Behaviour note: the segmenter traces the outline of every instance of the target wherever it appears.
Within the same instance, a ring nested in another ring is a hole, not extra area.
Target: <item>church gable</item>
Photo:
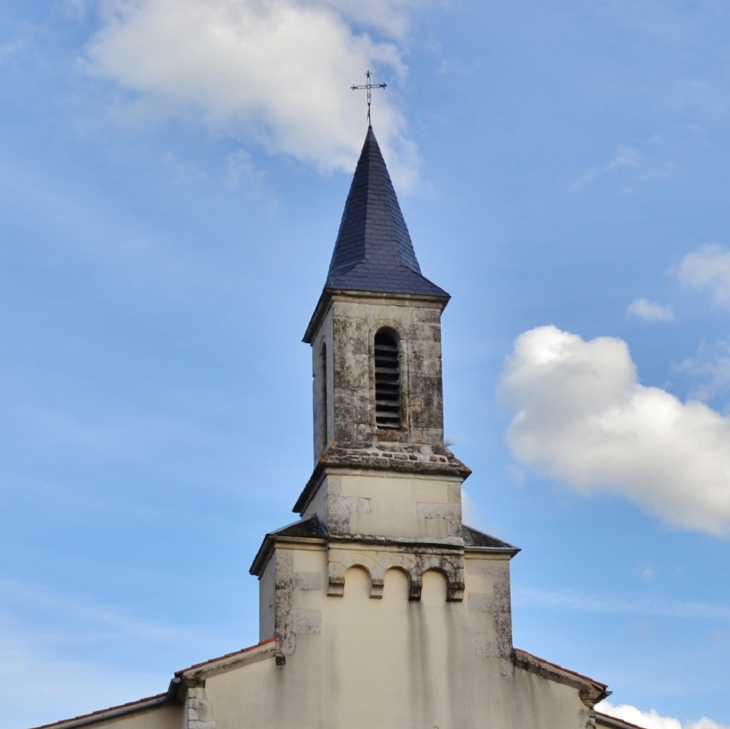
[[[346,206],[326,282],[304,338],[312,346],[314,466],[293,508],[301,520],[266,535],[249,571],[260,580],[260,644],[177,672],[166,694],[55,725],[56,729],[95,725],[127,729],[410,729],[593,729],[597,726],[627,729],[595,714],[593,706],[608,694],[605,685],[512,647],[510,561],[519,551],[516,547],[462,524],[462,485],[471,472],[444,443],[441,350],[441,316],[450,296],[423,275],[374,133],[369,129]]]

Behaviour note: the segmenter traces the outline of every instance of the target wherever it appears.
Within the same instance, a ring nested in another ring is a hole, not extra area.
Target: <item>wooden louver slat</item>
[[[376,424],[378,428],[401,428],[401,395],[399,350],[396,341],[388,334],[382,331],[375,335],[375,360],[374,364],[375,380],[375,404]]]

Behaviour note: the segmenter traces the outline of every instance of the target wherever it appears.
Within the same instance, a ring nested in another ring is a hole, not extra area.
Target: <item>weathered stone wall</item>
[[[212,702],[208,698],[207,693],[204,685],[188,688],[185,704],[184,714],[187,724],[183,726],[183,729],[217,729],[217,723]]]
[[[343,447],[362,446],[391,442],[443,447],[443,409],[440,318],[443,303],[423,300],[372,295],[350,296],[336,293],[312,340],[313,366],[315,378],[315,461],[326,451],[316,444],[335,441]],[[399,338],[402,397],[402,430],[377,429],[375,420],[374,339],[376,332],[384,327],[394,330]],[[331,388],[329,400],[332,419],[331,438],[324,439],[321,434],[324,425],[317,399],[323,397],[317,374],[322,343],[326,345],[331,365]]]
[[[312,346],[313,402],[313,411],[314,455],[315,463],[320,459],[334,439],[334,385],[332,357],[333,341],[332,309],[330,308],[323,319]],[[321,357],[324,348],[325,358]]]
[[[269,561],[259,579],[259,641],[263,641],[274,637],[275,633],[276,597],[276,559],[272,557]]]
[[[475,627],[475,650],[478,656],[499,658],[501,675],[512,675],[513,667],[511,658],[512,648],[511,599],[509,564],[508,559],[485,559],[480,555],[471,554],[466,556],[465,565],[469,590],[467,601],[467,607],[472,623]]]
[[[440,541],[463,546],[461,535],[461,478],[432,476],[428,477],[409,473],[387,472],[364,472],[352,471],[327,474],[312,500],[303,514],[304,519],[316,513],[331,536],[354,535],[387,537],[392,539]]]

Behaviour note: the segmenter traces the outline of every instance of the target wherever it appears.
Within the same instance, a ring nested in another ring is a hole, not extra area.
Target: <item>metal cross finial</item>
[[[367,113],[368,125],[371,126],[371,90],[374,88],[386,88],[387,84],[383,83],[375,84],[371,82],[371,73],[369,69],[366,73],[366,84],[362,85],[355,85],[351,86],[351,90],[360,90],[365,89],[367,92],[367,106],[368,108]]]

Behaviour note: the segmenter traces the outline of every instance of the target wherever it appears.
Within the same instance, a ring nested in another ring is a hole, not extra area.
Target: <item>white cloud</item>
[[[365,98],[348,87],[363,81],[366,68],[378,71],[376,80],[392,81],[406,74],[396,42],[407,32],[409,3],[404,0],[380,0],[364,3],[347,0],[104,0],[101,27],[88,45],[86,67],[89,73],[112,80],[135,94],[141,109],[155,116],[191,117],[244,142],[256,142],[272,153],[287,153],[324,171],[352,170],[365,132]],[[374,121],[378,137],[401,184],[409,183],[415,167],[415,147],[405,136],[403,119],[392,103],[392,89],[387,89],[374,100]],[[353,23],[389,36],[389,41],[376,41],[366,32],[355,32]]]
[[[678,272],[680,280],[686,285],[701,289],[707,289],[711,291],[714,303],[720,305],[730,305],[730,252],[714,244],[707,244],[700,247],[697,251],[687,254],[681,261]]]
[[[647,712],[629,705],[620,705],[616,706],[607,701],[603,701],[596,705],[596,710],[600,712],[620,719],[646,729],[729,729],[705,717],[695,721],[688,721],[683,724],[677,719],[661,716],[653,709]]]
[[[633,301],[627,308],[627,313],[638,317],[645,321],[653,322],[660,321],[674,321],[674,313],[671,306],[664,306],[651,302],[645,298],[640,298]]]
[[[620,339],[603,337],[589,341],[549,325],[520,334],[503,372],[499,390],[516,413],[505,435],[515,459],[551,477],[564,480],[581,492],[604,488],[625,496],[672,524],[720,535],[730,533],[730,420],[698,401],[683,402],[661,388],[641,386],[626,343]]]

